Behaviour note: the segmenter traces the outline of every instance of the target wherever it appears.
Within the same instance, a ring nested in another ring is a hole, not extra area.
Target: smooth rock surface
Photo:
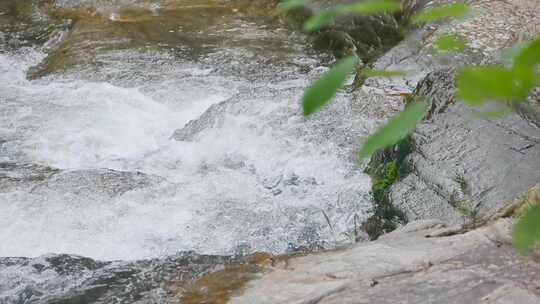
[[[512,220],[503,219],[491,225],[467,233],[443,237],[425,237],[446,228],[441,222],[433,221],[414,222],[382,237],[378,241],[361,244],[352,248],[291,259],[274,267],[270,272],[251,282],[232,299],[230,303],[413,303],[540,303],[538,295],[540,268],[538,264],[518,255],[509,244]]]

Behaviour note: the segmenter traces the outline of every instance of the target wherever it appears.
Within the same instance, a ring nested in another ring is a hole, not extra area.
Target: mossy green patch
[[[397,228],[398,226],[407,222],[405,214],[398,208],[393,205],[389,196],[390,188],[398,181],[409,173],[409,169],[405,161],[406,156],[412,152],[414,148],[414,142],[409,135],[391,147],[380,151],[373,155],[370,163],[366,171],[372,178],[373,182],[371,192],[373,197],[374,207],[373,215],[362,225],[363,230],[369,235],[371,239],[376,239],[383,234],[387,233]]]

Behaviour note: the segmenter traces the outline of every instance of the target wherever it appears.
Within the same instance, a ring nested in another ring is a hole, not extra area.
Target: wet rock
[[[44,44],[54,36],[65,30],[67,24],[60,21],[52,21],[47,19],[43,11],[39,9],[38,1],[30,0],[25,1],[2,1],[0,4],[0,51],[12,51],[24,47],[35,47]]]
[[[102,195],[106,195],[110,197],[118,196],[134,189],[147,187],[156,184],[164,179],[150,176],[140,172],[126,172],[104,169],[94,169],[92,170],[85,170],[65,171],[57,174],[32,189],[32,193],[39,193],[45,191],[55,191],[72,193],[73,195],[90,196],[97,194]]]
[[[66,303],[135,303],[143,304],[157,303],[179,303],[176,294],[176,284],[186,283],[209,271],[229,262],[231,258],[225,257],[200,255],[190,252],[184,252],[167,258],[129,262],[102,262],[78,256],[68,255],[49,255],[31,259],[27,258],[0,258],[0,303]]]
[[[393,46],[403,38],[403,26],[405,22],[399,23],[397,19],[405,21],[405,18],[400,18],[396,15],[386,14],[380,14],[368,16],[343,16],[337,19],[331,24],[315,32],[313,36],[316,48],[331,50],[335,56],[339,58],[351,54],[356,54],[365,62],[371,61],[388,49]],[[298,23],[303,23],[313,16],[324,10],[343,4],[348,4],[356,1],[341,1],[312,1],[305,7],[293,11],[291,14]],[[415,6],[412,5],[404,5],[405,11]]]
[[[264,179],[262,183],[264,188],[269,189],[273,189],[277,187],[281,182],[283,179],[283,175],[279,175],[270,177]]]
[[[189,121],[183,128],[176,130],[172,136],[172,138],[178,141],[191,141],[195,138],[197,134],[209,128],[219,128],[223,123],[225,111],[229,103],[228,101],[224,101],[213,105],[201,115],[198,119]]]
[[[202,277],[188,284],[182,286],[179,290],[180,303],[189,304],[208,303],[223,304],[228,303],[231,297],[235,291],[241,288],[249,281],[255,278],[269,266],[274,264],[277,259],[268,253],[258,252],[241,259],[236,263],[230,265],[226,265],[220,270]]]
[[[120,60],[109,58],[121,50],[139,48],[144,49],[152,44],[156,50],[196,61],[220,61],[208,63],[212,68],[229,73],[252,74],[260,71],[260,67],[271,62],[288,60],[286,51],[305,45],[303,37],[285,29],[281,23],[277,21],[277,1],[181,1],[160,1],[153,3],[146,1],[121,1],[113,2],[91,1],[59,1],[51,0],[41,8],[55,22],[66,23],[67,34],[63,35],[40,64],[31,69],[27,76],[32,79],[37,79],[58,73],[72,73],[83,70],[90,73],[100,66],[107,66],[110,61]],[[239,61],[246,65],[238,68]],[[235,53],[232,60],[230,53]]]
[[[52,176],[60,172],[60,170],[46,166],[42,166],[35,164],[24,164],[8,162],[0,163],[0,192],[7,192],[22,187],[30,187],[50,178]]]
[[[351,54],[355,54],[358,50],[354,38],[350,36],[347,32],[335,30],[328,30],[318,34],[314,43],[320,47],[328,48],[333,51],[335,57],[340,58],[344,57]],[[365,55],[360,58],[366,58],[365,54],[362,55]],[[363,47],[361,51],[364,51]]]

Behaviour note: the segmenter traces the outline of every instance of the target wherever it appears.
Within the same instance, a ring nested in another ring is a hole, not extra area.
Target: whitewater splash
[[[369,179],[355,164],[354,150],[370,122],[364,118],[346,114],[350,103],[341,95],[324,115],[305,120],[298,104],[306,85],[323,71],[318,58],[305,52],[303,40],[286,50],[287,59],[277,65],[254,52],[266,44],[276,46],[272,39],[283,41],[290,34],[278,32],[278,37],[264,35],[267,27],[247,22],[241,29],[250,43],[226,45],[221,50],[208,50],[197,59],[179,57],[170,51],[141,49],[105,50],[95,56],[100,64],[74,67],[37,80],[27,80],[27,73],[47,56],[37,47],[0,52],[0,245],[0,256],[36,256],[47,253],[72,253],[105,260],[128,260],[169,255],[185,250],[216,254],[241,254],[259,250],[281,253],[304,246],[309,249],[329,248],[352,239],[351,230],[369,215]]]

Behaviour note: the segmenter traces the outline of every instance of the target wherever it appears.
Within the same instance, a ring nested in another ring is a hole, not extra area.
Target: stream
[[[48,254],[73,254],[106,261],[117,260],[129,261],[165,257],[185,251],[216,255],[240,255],[263,251],[279,254],[303,250],[327,249],[353,241],[352,231],[371,213],[370,180],[358,166],[355,153],[361,139],[372,129],[375,122],[366,116],[348,114],[350,103],[342,92],[325,112],[310,118],[302,117],[300,102],[305,87],[322,74],[333,60],[331,56],[312,48],[308,37],[287,27],[258,1],[179,0],[123,1],[88,0],[34,1],[1,0],[0,10],[0,256],[33,258]]]
[[[353,103],[347,89],[337,94],[335,100],[320,113],[306,119],[301,112],[301,98],[306,87],[323,74],[335,60],[333,56],[314,47],[312,39],[289,25],[272,1],[222,0],[0,0],[0,303],[176,303],[179,285],[243,256],[263,251],[272,254],[289,254],[329,249],[352,243],[359,227],[372,213],[371,182],[356,159],[359,144],[376,126],[380,118],[363,109],[362,98]]]

